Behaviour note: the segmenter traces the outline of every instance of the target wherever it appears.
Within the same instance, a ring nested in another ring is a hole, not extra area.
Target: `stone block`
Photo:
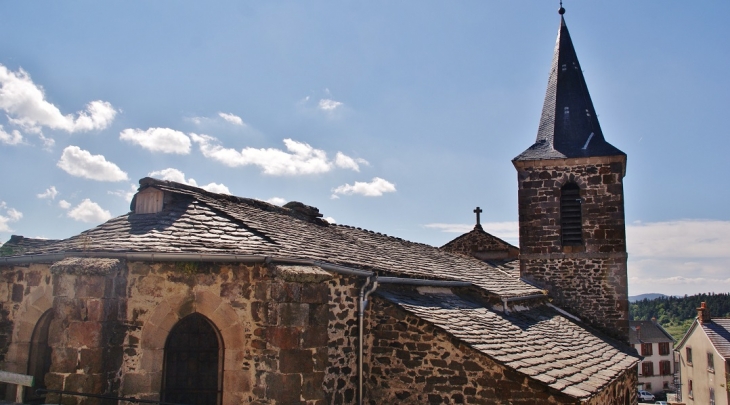
[[[282,349],[294,349],[300,347],[301,331],[299,327],[269,327],[266,331],[266,336],[271,344]]]
[[[105,365],[103,353],[104,353],[104,349],[100,348],[96,348],[92,349],[80,349],[78,358],[79,358],[78,366],[84,373],[89,374],[99,373],[103,371]]]
[[[212,314],[218,309],[222,302],[220,297],[207,290],[199,290],[195,292],[195,306],[196,312],[210,316],[207,314]]]
[[[148,297],[153,297],[157,298],[163,295],[164,286],[166,279],[158,275],[148,275],[137,279],[135,286],[138,293],[143,296]]]
[[[102,324],[95,322],[70,322],[68,328],[68,342],[70,346],[77,347],[85,346],[92,348],[100,347],[102,343],[101,341],[102,333]]]
[[[11,298],[13,302],[17,302],[18,303],[22,302],[24,295],[24,291],[25,287],[21,284],[13,284],[12,287]]]
[[[312,373],[314,369],[313,354],[311,350],[291,349],[289,350],[281,350],[279,357],[279,370],[283,373]]]
[[[121,389],[122,396],[134,396],[143,393],[148,393],[153,391],[151,384],[152,380],[147,373],[132,373],[128,372],[124,374]]]
[[[249,371],[237,370],[231,370],[223,373],[223,390],[230,392],[247,392],[251,390],[251,377]]]
[[[278,325],[285,326],[303,326],[307,324],[309,320],[309,304],[291,303],[282,303],[277,306],[278,310]]]
[[[302,383],[300,375],[296,374],[288,374],[268,373],[266,376],[266,397],[282,404],[299,404],[301,400]]]
[[[106,278],[101,276],[90,276],[84,275],[76,278],[75,284],[76,292],[75,296],[78,298],[103,298],[106,294]]]
[[[60,373],[75,373],[77,368],[79,355],[78,354],[78,350],[74,348],[53,347],[51,355],[51,364],[50,371]]]
[[[141,349],[139,355],[139,370],[147,372],[155,372],[162,371],[163,367],[164,349]]]
[[[304,330],[302,344],[302,348],[307,348],[326,347],[328,343],[329,339],[327,328],[323,326],[309,326]]]
[[[239,324],[234,324],[226,328],[221,330],[220,332],[224,342],[224,346],[228,349],[239,350],[244,348],[245,343],[244,328]]]
[[[271,300],[278,302],[296,302],[300,301],[301,297],[302,286],[300,283],[290,282],[276,282],[271,284]]]
[[[323,400],[325,397],[324,386],[324,382],[325,372],[318,372],[316,373],[303,374],[302,379],[302,395],[303,399],[308,400]]]
[[[238,315],[232,307],[224,303],[221,303],[214,312],[206,313],[207,316],[209,314],[209,319],[220,328],[225,328],[229,326],[239,322],[239,318]]]
[[[224,371],[231,370],[241,370],[242,364],[246,357],[246,352],[243,350],[234,350],[226,349],[224,352]]]

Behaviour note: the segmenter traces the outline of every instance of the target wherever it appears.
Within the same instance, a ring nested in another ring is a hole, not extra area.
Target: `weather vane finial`
[[[563,7],[562,0],[560,0],[560,6],[559,11],[558,11],[560,15],[563,15],[565,13],[565,9]]]

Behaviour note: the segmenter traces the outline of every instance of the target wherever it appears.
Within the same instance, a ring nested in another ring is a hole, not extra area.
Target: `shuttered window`
[[[645,376],[653,376],[654,374],[653,366],[653,362],[649,361],[647,362],[643,362],[642,365],[642,375]]]
[[[664,360],[659,362],[660,371],[660,375],[671,375],[671,364],[669,360]]]
[[[578,246],[583,244],[582,231],[582,214],[580,192],[579,186],[575,182],[570,182],[563,186],[561,190],[560,208],[561,222],[561,234],[563,246]]]

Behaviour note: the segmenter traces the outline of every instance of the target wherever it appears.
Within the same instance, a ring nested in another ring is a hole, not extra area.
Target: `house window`
[[[651,343],[642,343],[641,346],[641,355],[644,356],[650,356],[653,354],[653,350],[652,345]]]
[[[664,381],[663,384],[663,389],[665,390],[669,390],[669,381]]]
[[[658,342],[659,355],[669,355],[670,353],[670,346],[668,342],[660,342],[659,344]]]
[[[171,330],[165,345],[162,394],[162,401],[166,402],[187,403],[205,405],[220,405],[222,396],[222,384],[223,344],[216,327],[204,316],[196,312],[180,320]]]
[[[649,361],[642,363],[642,375],[645,376],[653,376],[654,374],[653,366],[653,362]]]
[[[660,375],[671,375],[671,362],[668,360],[659,361]]]
[[[687,347],[686,350],[686,360],[687,364],[692,365],[692,349],[689,347]]]
[[[714,372],[714,357],[713,353],[707,353],[707,365],[708,371]]]
[[[715,405],[715,395],[714,388],[709,388],[710,405]]]
[[[580,187],[574,182],[569,182],[561,188],[560,210],[561,220],[561,234],[563,246],[579,246],[583,244],[582,233],[582,211],[580,193]]]
[[[651,383],[645,383],[645,390],[651,392],[652,388],[652,387]]]
[[[689,398],[693,398],[693,382],[690,378],[690,380],[688,380],[688,394]]]
[[[31,338],[28,361],[28,375],[33,375],[35,384],[34,387],[29,387],[25,389],[25,398],[28,400],[34,400],[42,398],[36,392],[37,389],[45,389],[46,387],[44,379],[46,374],[50,371],[52,350],[48,342],[50,324],[53,318],[53,311],[49,309],[44,313],[40,317],[34,328]]]

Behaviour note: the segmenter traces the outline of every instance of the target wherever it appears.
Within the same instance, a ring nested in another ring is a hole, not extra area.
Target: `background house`
[[[630,328],[629,335],[630,343],[644,358],[638,367],[639,377],[639,383],[645,390],[653,393],[674,392],[675,388],[674,381],[674,354],[673,347],[676,340],[653,319],[649,321],[630,321]]]

